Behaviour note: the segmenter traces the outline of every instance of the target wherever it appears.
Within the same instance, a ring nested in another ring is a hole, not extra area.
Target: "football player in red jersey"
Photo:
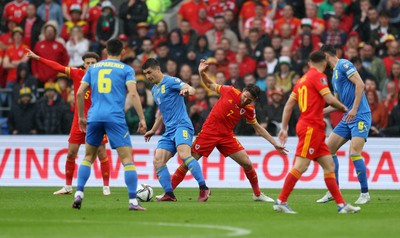
[[[253,126],[254,130],[272,144],[282,155],[288,152],[285,147],[277,143],[273,137],[258,123],[256,119],[255,108],[251,103],[255,101],[259,96],[260,90],[257,85],[249,85],[241,92],[233,87],[215,84],[208,76],[206,72],[208,65],[205,60],[201,60],[199,67],[200,76],[205,85],[210,89],[221,95],[220,98],[210,113],[203,126],[201,131],[192,145],[192,154],[194,158],[199,159],[203,156],[209,156],[215,147],[225,156],[229,156],[242,167],[253,189],[253,201],[273,202],[274,200],[261,192],[259,187],[257,174],[249,157],[244,148],[234,135],[233,130],[236,125],[242,118],[246,118],[247,123]],[[188,170],[182,163],[175,173],[172,179],[172,184],[173,188],[177,187],[179,183],[183,180]]]
[[[323,110],[326,103],[342,111],[347,112],[347,107],[334,97],[329,88],[327,78],[324,73],[327,63],[325,55],[322,51],[316,51],[310,54],[309,70],[296,84],[285,106],[282,119],[282,128],[278,136],[281,143],[285,143],[288,137],[287,130],[289,120],[294,106],[298,104],[300,111],[300,117],[296,127],[296,133],[299,139],[296,151],[296,158],[294,166],[286,177],[283,188],[278,198],[273,207],[275,211],[286,213],[296,213],[287,205],[287,201],[290,194],[298,180],[307,169],[312,160],[318,162],[324,170],[324,178],[326,185],[337,203],[339,213],[355,213],[361,209],[358,207],[354,207],[344,201],[336,181],[333,159],[329,149],[325,142],[325,123],[323,119]]]
[[[53,194],[57,195],[72,194],[72,182],[75,170],[75,161],[77,157],[77,154],[81,144],[85,144],[85,138],[86,134],[80,130],[78,123],[78,118],[77,107],[75,107],[74,117],[70,133],[68,148],[68,153],[65,167],[66,179],[66,185],[59,190],[53,193]],[[97,63],[101,59],[95,52],[87,52],[82,56],[83,64],[83,68],[66,67],[54,61],[48,60],[35,54],[30,50],[27,49],[27,57],[36,60],[48,66],[57,71],[65,74],[73,80],[74,90],[74,96],[76,101],[76,94],[81,83],[81,81],[87,69],[93,64]],[[103,178],[103,195],[111,195],[109,186],[110,168],[110,163],[105,149],[105,145],[108,141],[106,136],[104,136],[102,144],[98,150],[98,156],[101,166],[101,171]],[[91,104],[91,93],[89,89],[85,95],[84,113],[86,117]]]

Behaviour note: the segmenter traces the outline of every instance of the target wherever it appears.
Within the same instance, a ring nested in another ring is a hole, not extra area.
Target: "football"
[[[153,190],[151,186],[146,184],[138,184],[137,189],[137,199],[142,202],[148,202],[152,200],[153,196]]]

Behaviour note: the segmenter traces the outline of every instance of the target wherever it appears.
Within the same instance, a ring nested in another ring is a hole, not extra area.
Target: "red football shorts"
[[[69,143],[74,144],[85,144],[85,139],[86,133],[82,132],[79,127],[78,120],[76,120],[74,119],[71,127],[70,134],[68,141]],[[104,144],[108,143],[108,139],[106,135],[104,135],[102,142],[102,144]]]
[[[220,153],[226,157],[232,154],[244,149],[240,142],[236,138],[234,134],[222,136],[211,135],[203,132],[200,132],[194,142],[192,146],[192,152],[198,154],[202,156],[208,157],[216,146]]]
[[[325,130],[319,128],[315,128],[305,125],[298,124],[296,128],[296,132],[299,138],[299,139],[295,155],[313,160],[319,157],[331,154],[325,142],[326,137]]]

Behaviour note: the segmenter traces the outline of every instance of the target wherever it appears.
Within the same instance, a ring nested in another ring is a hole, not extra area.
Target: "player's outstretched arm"
[[[358,72],[355,72],[354,74],[350,76],[349,80],[353,83],[355,84],[355,99],[352,108],[348,113],[345,118],[346,122],[348,122],[353,121],[358,110],[362,97],[362,93],[364,92],[365,86],[365,85],[360,76]]]
[[[163,123],[162,118],[163,118],[161,112],[158,110],[156,114],[155,122],[151,130],[147,131],[144,136],[145,138],[145,142],[151,141],[150,140],[151,136],[152,137],[162,124]]]
[[[67,71],[67,67],[64,66],[54,61],[46,59],[42,57],[40,57],[32,51],[28,49],[26,49],[27,53],[26,56],[30,59],[38,60],[38,61],[42,63],[59,72],[67,74],[69,77],[69,73]]]
[[[82,82],[79,88],[76,96],[77,98],[78,113],[78,117],[79,127],[82,132],[86,132],[87,122],[86,118],[84,114],[84,97],[86,93],[86,92],[89,88],[89,84],[85,82]]]
[[[278,151],[282,154],[286,155],[288,151],[285,147],[285,146],[278,144],[274,138],[270,135],[268,131],[264,128],[256,121],[254,124],[251,124],[253,127],[256,133],[260,135],[272,144],[275,148]]]
[[[200,78],[202,81],[206,86],[207,87],[213,91],[217,92],[217,90],[216,90],[218,85],[214,83],[214,81],[209,78],[206,72],[208,67],[208,63],[203,59],[201,59],[198,69],[200,76]]]
[[[185,85],[181,88],[180,95],[185,96],[194,95],[195,93],[195,89],[189,85],[187,84]]]
[[[136,83],[130,82],[132,83],[127,83],[128,95],[127,95],[129,99],[128,101],[130,101],[135,109],[139,117],[139,124],[137,132],[141,134],[145,134],[146,130],[147,130],[147,126],[144,115],[143,110],[141,103],[140,98],[137,92],[137,90]]]
[[[290,96],[288,100],[286,103],[283,111],[282,122],[282,126],[280,131],[278,135],[278,137],[280,141],[283,145],[286,143],[288,137],[287,128],[288,130],[288,125],[293,109],[297,102],[296,100],[291,97]]]
[[[330,93],[328,93],[323,96],[325,102],[329,104],[331,108],[334,108],[336,110],[340,110],[344,112],[348,111],[347,110],[347,107],[344,105],[335,97]],[[330,109],[326,109],[327,108],[323,109],[327,111]],[[329,110],[332,112],[334,110]],[[325,114],[325,111],[324,112]]]

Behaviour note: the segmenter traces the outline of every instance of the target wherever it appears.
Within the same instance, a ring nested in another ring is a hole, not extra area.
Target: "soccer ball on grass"
[[[153,196],[154,195],[153,190],[151,186],[146,184],[138,184],[137,187],[137,199],[142,202],[148,202],[152,200]]]

